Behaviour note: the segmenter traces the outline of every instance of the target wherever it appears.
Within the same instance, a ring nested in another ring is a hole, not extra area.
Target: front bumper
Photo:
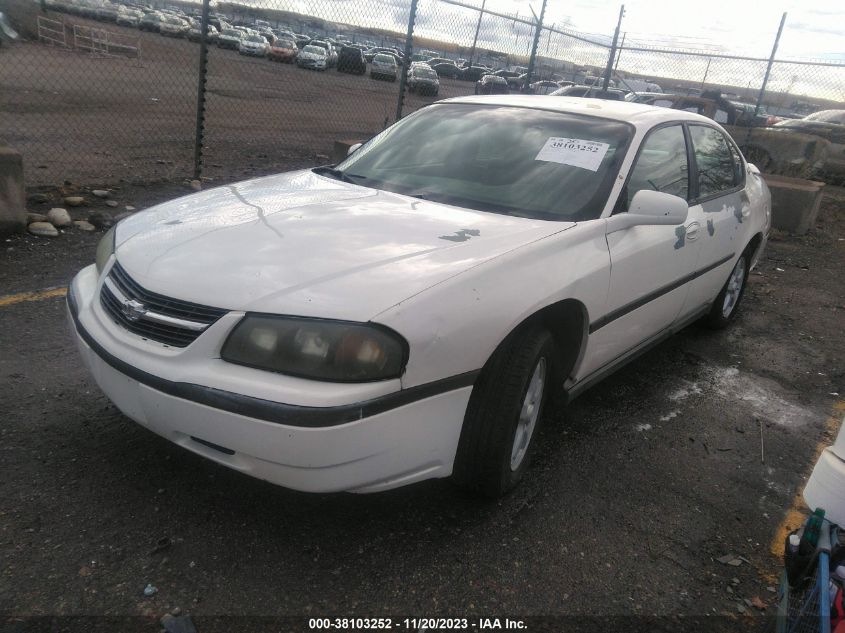
[[[188,352],[195,346],[202,348],[202,337],[180,352],[148,342],[129,333],[110,321],[98,302],[100,282],[92,265],[75,277],[68,292],[69,314],[73,335],[84,362],[103,392],[129,418],[183,447],[235,470],[286,487],[307,492],[374,492],[451,474],[463,420],[471,389],[471,380],[419,394],[423,397],[407,402],[401,391],[374,398],[347,393],[347,403],[339,405],[336,392],[327,397],[324,406],[315,406],[312,394],[295,387],[307,383],[331,392],[336,386],[249,370],[276,384],[277,397],[270,399],[242,395],[244,369],[209,356],[207,363]],[[298,400],[311,400],[310,404],[281,404]],[[355,386],[351,388],[372,390],[372,386]],[[165,369],[151,374],[151,366]],[[334,416],[331,426],[321,425]],[[349,392],[349,384],[340,387]]]

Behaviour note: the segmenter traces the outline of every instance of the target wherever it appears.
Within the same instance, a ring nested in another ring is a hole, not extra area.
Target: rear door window
[[[721,132],[708,126],[698,125],[689,125],[698,173],[697,185],[699,199],[711,197],[730,190],[737,186],[733,157],[726,140]]]

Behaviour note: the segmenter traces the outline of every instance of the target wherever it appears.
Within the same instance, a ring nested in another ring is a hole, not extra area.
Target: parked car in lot
[[[242,39],[239,45],[239,53],[242,55],[246,55],[260,57],[265,57],[270,49],[270,45],[266,38],[261,35],[249,35]]]
[[[551,96],[583,97],[614,101],[624,101],[625,93],[619,89],[609,88],[606,90],[602,90],[601,86],[595,86],[573,85],[551,92]]]
[[[120,26],[138,28],[142,17],[144,15],[142,11],[121,6],[116,17],[116,24]]]
[[[770,196],[763,180],[717,123],[693,113],[620,102],[516,97],[466,97],[438,103],[409,114],[335,166],[291,172],[223,186],[152,207],[121,221],[102,238],[94,263],[78,272],[67,290],[68,312],[76,345],[97,384],[124,414],[182,447],[248,475],[299,490],[372,492],[451,475],[457,484],[490,497],[505,493],[525,476],[544,415],[553,400],[570,401],[605,376],[695,320],[726,328],[736,316],[748,275],[762,253],[769,228]]]
[[[365,58],[369,64],[372,62],[376,55],[381,54],[386,54],[392,56],[398,65],[402,60],[402,55],[397,49],[382,47],[375,47],[365,51]]]
[[[175,37],[182,37],[186,36],[190,27],[182,18],[170,15],[172,16],[166,16],[159,22],[159,30],[161,35]]]
[[[431,65],[432,69],[436,72],[439,77],[445,77],[453,79],[461,78],[461,70],[454,63],[448,62],[443,62]]]
[[[141,31],[159,32],[160,28],[160,23],[162,19],[162,15],[156,12],[151,12],[144,15],[140,20],[138,27]]]
[[[845,184],[845,110],[824,110],[809,115],[801,119],[786,120],[776,123],[773,129],[782,132],[796,132],[821,137],[830,143],[823,164],[819,166],[816,176],[823,179],[827,182]]]
[[[245,36],[243,32],[234,28],[227,29],[224,29],[217,38],[217,46],[220,48],[226,48],[235,50],[239,50],[241,41]]]
[[[485,95],[494,94],[507,94],[509,91],[509,87],[506,79],[492,74],[482,76],[476,83],[475,88],[475,94]]]
[[[116,22],[119,11],[122,7],[111,3],[112,2],[104,2],[98,5],[95,12],[95,16],[98,21],[105,21]]]
[[[391,81],[396,81],[398,74],[398,66],[395,57],[386,53],[379,53],[374,56],[370,66],[370,76],[374,79],[385,79]]]
[[[440,85],[437,73],[427,65],[419,64],[411,67],[408,73],[407,82],[408,88],[410,92],[415,92],[422,95],[425,94],[436,96],[438,95]]]
[[[337,68],[338,72],[357,74],[362,75],[366,73],[367,67],[367,63],[360,48],[349,46],[343,46],[340,50],[338,54]]]
[[[547,95],[561,88],[555,81],[542,80],[530,84],[529,87],[530,91],[534,94],[543,95]]]
[[[294,40],[278,37],[270,46],[268,53],[268,58],[274,61],[278,61],[286,63],[290,63],[295,62],[298,50]]]
[[[326,51],[326,59],[328,67],[334,67],[337,63],[337,53],[334,48],[329,42],[322,40],[312,39],[309,44],[309,46],[314,46],[322,48]]]
[[[191,41],[199,42],[202,36],[201,29],[201,20],[193,20],[187,33],[187,39]],[[219,33],[213,25],[209,23],[207,32],[206,41],[210,43],[215,43],[219,37]]]
[[[473,66],[462,69],[459,78],[465,81],[479,81],[483,76],[492,73],[489,68],[482,66]]]
[[[318,46],[307,45],[298,52],[296,60],[297,66],[301,68],[320,70],[325,71],[328,67],[328,57],[325,49]]]

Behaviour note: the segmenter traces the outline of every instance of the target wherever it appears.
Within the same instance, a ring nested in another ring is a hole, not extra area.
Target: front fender
[[[525,320],[544,308],[565,299],[576,299],[586,307],[588,315],[601,314],[606,302],[610,276],[610,261],[605,234],[605,220],[597,219],[578,224],[570,229],[529,243],[459,274],[387,309],[372,319],[401,333],[408,341],[410,348],[409,362],[401,385],[406,388],[482,368],[502,340]]]

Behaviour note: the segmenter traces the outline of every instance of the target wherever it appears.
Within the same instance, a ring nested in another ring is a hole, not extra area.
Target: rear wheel
[[[455,462],[453,477],[456,484],[465,489],[489,497],[501,496],[515,486],[522,478],[530,461],[546,401],[556,373],[554,340],[548,330],[535,326],[529,326],[512,335],[503,343],[486,364],[474,386],[465,417]]]
[[[738,259],[722,289],[714,301],[708,314],[704,319],[704,324],[713,329],[724,329],[734,319],[745,290],[750,262],[750,254],[747,249]]]

